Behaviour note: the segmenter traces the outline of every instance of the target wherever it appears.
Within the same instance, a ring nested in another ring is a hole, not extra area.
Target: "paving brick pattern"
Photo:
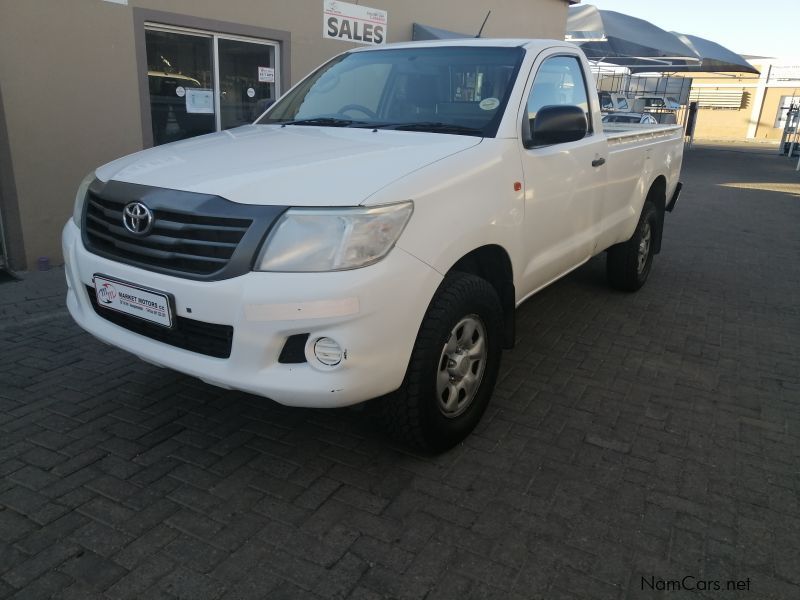
[[[605,285],[603,256],[533,298],[518,311],[518,347],[505,354],[496,395],[478,430],[460,447],[437,457],[412,454],[384,439],[369,408],[328,411],[289,409],[249,395],[217,389],[180,374],[152,367],[91,338],[71,322],[63,307],[62,272],[31,273],[22,283],[0,283],[0,598],[122,599],[131,598],[243,599],[250,598],[448,599],[800,598],[800,361],[800,179],[784,159],[767,152],[697,147],[685,156],[685,194],[668,222],[664,246],[646,287],[634,296],[613,292]],[[641,581],[679,580],[688,575],[700,580],[742,580],[749,592],[651,591]]]

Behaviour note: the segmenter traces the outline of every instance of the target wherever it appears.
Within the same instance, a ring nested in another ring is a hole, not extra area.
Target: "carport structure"
[[[695,36],[666,31],[647,21],[618,12],[597,9],[593,4],[569,7],[565,39],[579,45],[590,60],[628,67],[632,73],[657,71],[670,72],[686,71],[703,72],[716,71],[758,73],[744,58],[715,42]]]

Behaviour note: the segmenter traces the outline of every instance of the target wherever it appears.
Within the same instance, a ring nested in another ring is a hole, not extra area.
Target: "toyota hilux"
[[[558,40],[467,39],[392,45],[348,51],[331,59],[300,81],[251,125],[147,149],[96,168],[78,188],[73,215],[62,232],[70,314],[89,333],[146,361],[187,373],[214,385],[249,392],[290,406],[339,407],[376,399],[390,431],[408,443],[439,452],[459,442],[476,426],[491,398],[503,350],[515,344],[515,308],[538,291],[604,251],[611,286],[633,292],[646,282],[662,245],[665,217],[677,201],[684,140],[680,126],[657,125],[605,131],[589,63],[578,47]]]

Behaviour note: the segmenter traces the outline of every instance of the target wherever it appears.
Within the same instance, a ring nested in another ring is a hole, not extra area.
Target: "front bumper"
[[[156,273],[109,260],[88,252],[82,244],[79,228],[70,220],[63,230],[62,241],[68,287],[67,306],[74,320],[84,329],[101,340],[132,353],[146,361],[187,373],[214,385],[264,396],[286,405],[314,407],[332,407],[350,405],[391,392],[401,385],[422,318],[442,276],[429,266],[396,246],[383,261],[362,269],[328,273],[251,273],[222,281],[202,282]],[[94,274],[102,274],[174,295],[176,316],[234,327],[231,353],[228,359],[213,358],[153,340],[107,321],[94,311],[85,287],[92,284]],[[333,338],[347,353],[338,367],[328,368],[312,359],[305,363],[283,364],[277,360],[288,336],[309,332],[309,345],[321,337]]]

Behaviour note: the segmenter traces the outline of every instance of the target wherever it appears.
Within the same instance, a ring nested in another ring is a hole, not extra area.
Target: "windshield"
[[[524,53],[521,48],[502,47],[446,46],[378,50],[348,53],[333,59],[320,68],[275,104],[257,123],[261,124],[280,123],[296,125],[314,125],[387,128],[491,137],[495,135]]]

